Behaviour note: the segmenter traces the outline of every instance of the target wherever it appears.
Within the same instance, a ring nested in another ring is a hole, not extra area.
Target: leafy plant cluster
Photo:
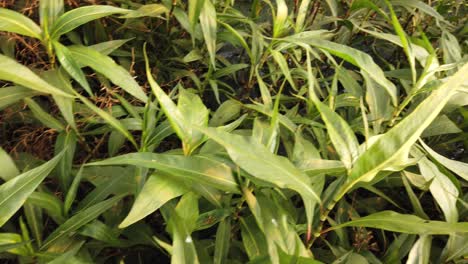
[[[0,165],[0,257],[2,263],[396,263],[465,263],[468,253],[468,155],[468,122],[467,5],[462,1],[376,0],[292,0],[166,0],[158,1],[130,0],[89,1],[38,0],[18,1],[0,1],[0,116],[1,132]]]

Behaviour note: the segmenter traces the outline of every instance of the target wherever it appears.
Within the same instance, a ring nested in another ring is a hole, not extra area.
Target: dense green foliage
[[[468,56],[468,32],[467,5],[461,1],[379,0],[185,0],[110,0],[106,1],[50,0],[2,0],[0,6],[0,263],[412,263],[465,263],[468,257]]]

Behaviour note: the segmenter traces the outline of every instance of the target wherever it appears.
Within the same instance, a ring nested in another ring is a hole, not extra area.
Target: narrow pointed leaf
[[[160,4],[145,4],[135,10],[133,10],[129,13],[122,16],[122,18],[135,18],[148,16],[149,17],[161,17],[162,14],[170,12],[169,11],[164,5]]]
[[[422,235],[416,242],[413,246],[408,256],[407,264],[426,264],[430,263],[431,247],[432,237],[427,235]]]
[[[201,12],[203,8],[204,4],[205,1],[209,1],[211,0],[189,0],[188,3],[188,17],[190,25],[190,28],[192,32],[194,31]]]
[[[416,109],[394,127],[377,139],[375,143],[364,152],[356,161],[353,168],[350,173],[348,186],[353,186],[356,182],[363,181],[369,181],[380,171],[391,165],[391,163],[408,154],[410,148],[417,140],[426,127],[434,120],[453,94],[467,79],[466,74],[468,70],[468,63],[454,75],[448,78],[442,85],[415,108]]]
[[[37,103],[32,99],[30,98],[25,98],[24,100],[33,114],[35,118],[41,122],[41,123],[47,127],[60,131],[64,130],[65,126],[58,120],[47,112]]]
[[[351,128],[341,116],[331,110],[328,106],[317,100],[316,99],[314,103],[319,111],[324,122],[327,127],[327,130],[331,140],[345,167],[349,169],[351,168],[354,161],[357,157],[359,153],[359,145],[355,135]]]
[[[429,154],[431,156],[438,162],[443,165],[450,170],[454,172],[464,179],[464,180],[468,181],[468,164],[463,162],[450,159],[443,156],[439,154],[433,150],[427,145],[422,141],[420,141],[420,142],[424,148]]]
[[[216,63],[215,59],[216,53],[216,38],[217,30],[216,11],[215,6],[211,2],[211,0],[205,0],[202,8],[200,14],[200,23],[211,62],[214,68],[216,68]]]
[[[40,166],[21,174],[6,182],[0,186],[0,227],[3,226],[14,213],[19,210],[28,197],[48,175],[58,163],[64,154],[61,153],[46,163]]]
[[[73,97],[73,96],[57,88],[46,82],[25,66],[10,58],[6,56],[0,54],[0,80],[9,81],[26,87],[43,93],[49,93],[54,95],[58,95],[68,97]]]
[[[249,140],[245,137],[238,135],[232,134],[212,128],[198,128],[207,136],[225,148],[233,161],[243,169],[253,176],[262,180],[276,185],[281,188],[289,188],[299,193],[303,200],[312,201],[320,203],[320,198],[313,189],[307,175],[296,167],[285,157],[275,155],[263,145],[254,140]],[[312,213],[313,203],[305,202],[309,229],[312,222]]]
[[[3,31],[15,33],[39,39],[41,39],[42,30],[40,28],[36,23],[29,18],[22,14],[18,12],[4,8],[0,8],[0,31]]]
[[[80,65],[84,66],[88,66],[100,73],[110,80],[110,81],[138,99],[143,102],[147,102],[147,97],[142,89],[126,69],[116,63],[114,60],[107,56],[102,54],[95,50],[91,48],[83,46],[73,46],[69,48],[71,52],[73,59],[77,61]]]
[[[86,224],[97,218],[99,215],[108,210],[118,202],[123,196],[115,196],[86,209],[79,212],[57,228],[49,236],[44,242],[41,249],[46,249],[59,239],[70,235],[70,234]]]
[[[199,155],[187,156],[167,154],[145,153],[131,153],[100,161],[87,164],[89,166],[114,165],[121,165],[125,164],[157,169],[177,177],[183,180],[188,180],[208,185],[221,190],[236,193],[240,192],[236,182],[229,167],[221,162],[209,156]]]
[[[7,86],[9,87],[0,88],[0,110],[2,110],[10,105],[11,105],[27,97],[31,97],[36,95],[40,95],[41,93],[24,87],[18,86]]]
[[[388,7],[389,7],[391,17],[391,21],[395,30],[395,31],[399,37],[404,51],[406,55],[411,69],[413,84],[415,84],[417,76],[416,75],[415,61],[415,57],[413,53],[412,47],[408,38],[408,37],[405,32],[399,21],[397,16],[394,11],[392,6],[387,0],[386,2]]]
[[[136,142],[131,134],[120,121],[113,117],[112,115],[105,111],[97,107],[90,101],[86,98],[80,95],[78,95],[79,99],[89,108],[103,119],[105,120],[107,124],[108,124],[124,135],[134,146],[137,146]]]
[[[69,32],[75,28],[93,20],[97,19],[114,14],[122,14],[130,12],[130,10],[115,7],[107,5],[93,5],[89,6],[86,6],[73,9],[65,13],[58,18],[53,25],[50,34],[52,39],[56,40],[62,35]]]
[[[60,224],[64,222],[65,220],[62,203],[59,199],[51,194],[46,193],[42,192],[34,192],[28,197],[27,202],[40,208],[44,209],[47,214],[57,223]]]
[[[148,178],[142,190],[138,195],[127,217],[120,223],[119,228],[124,228],[144,218],[158,209],[168,201],[176,197],[180,196],[188,191],[186,187],[170,178],[160,174],[156,173]]]
[[[54,41],[53,44],[57,57],[60,62],[61,66],[66,70],[68,74],[80,84],[90,96],[94,96],[84,74],[78,64],[73,57],[69,49],[61,44],[57,41]]]
[[[2,168],[0,171],[0,178],[4,180],[5,181],[7,181],[14,178],[15,177],[20,174],[20,173],[15,163],[8,153],[2,148],[0,146],[0,168]]]
[[[39,5],[39,11],[40,23],[43,29],[47,27],[49,30],[53,24],[58,17],[63,14],[64,10],[64,0],[40,0]]]
[[[433,221],[425,220],[413,215],[401,214],[391,211],[383,211],[368,216],[359,218],[355,220],[331,227],[327,230],[333,230],[349,226],[360,227],[368,227],[402,233],[428,235],[444,235],[456,232],[464,233],[468,233],[468,222],[451,223],[440,221]]]
[[[397,94],[397,90],[394,84],[386,78],[382,70],[374,61],[371,56],[359,50],[352,48],[348,46],[337,43],[330,41],[318,38],[318,36],[314,38],[301,39],[300,37],[291,36],[282,40],[289,41],[293,43],[300,41],[328,52],[331,54],[341,58],[346,61],[360,68],[370,76],[374,81],[380,85],[385,88],[390,97],[392,101],[393,105],[397,105],[398,98]]]

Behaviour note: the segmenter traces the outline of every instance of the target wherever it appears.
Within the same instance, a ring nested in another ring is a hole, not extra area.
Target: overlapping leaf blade
[[[43,93],[48,93],[61,96],[68,97],[73,97],[73,96],[51,85],[43,80],[27,67],[8,57],[0,54],[0,80],[9,81]]]
[[[114,83],[136,98],[143,102],[147,102],[147,97],[142,89],[130,74],[130,73],[121,66],[115,63],[110,57],[106,56],[91,48],[83,46],[74,46],[69,48],[73,59],[77,61],[80,65],[84,66],[88,66],[92,68],[106,77]]]
[[[115,7],[107,5],[93,5],[89,6],[86,6],[73,9],[65,13],[58,18],[52,26],[50,35],[52,39],[58,39],[62,35],[84,24],[93,20],[114,14],[122,14],[130,12],[130,10]]]
[[[338,225],[332,227],[328,230],[334,230],[340,228],[349,226],[362,227],[371,227],[390,231],[410,234],[433,235],[443,235],[450,234],[455,232],[468,233],[468,222],[458,223],[451,223],[440,221],[431,221],[425,220],[413,215],[401,214],[391,211],[383,211],[367,216],[363,217]]]
[[[149,177],[140,193],[138,195],[129,213],[119,226],[120,228],[124,228],[142,219],[146,216],[152,213],[158,209],[168,201],[176,197],[180,196],[188,191],[184,185],[170,178],[158,173],[154,173]]]
[[[40,166],[21,174],[6,182],[0,186],[0,226],[3,226],[14,213],[19,210],[28,197],[49,174],[59,162],[63,155],[63,153],[61,153],[48,162]]]
[[[380,171],[391,165],[400,158],[407,156],[410,148],[417,140],[426,127],[434,120],[447,102],[455,90],[466,81],[466,76],[465,72],[468,71],[468,63],[454,75],[448,78],[448,80],[416,107],[417,108],[398,124],[387,132],[377,139],[375,143],[366,150],[356,161],[353,168],[350,173],[348,180],[351,186],[360,181],[369,181]]]

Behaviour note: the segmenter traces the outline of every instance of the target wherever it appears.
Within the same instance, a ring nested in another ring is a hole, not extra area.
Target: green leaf
[[[184,153],[189,154],[193,152],[203,141],[203,134],[192,127],[195,126],[199,126],[206,127],[208,124],[209,114],[209,110],[205,106],[202,101],[200,97],[192,93],[185,90],[180,90],[178,102],[177,107],[183,117],[183,121],[186,125],[184,128],[184,136],[183,140],[184,148]]]
[[[392,111],[391,107],[390,98],[385,94],[385,90],[378,84],[366,73],[362,71],[362,75],[365,81],[366,89],[365,99],[369,108],[369,112],[368,118],[373,124],[375,134],[379,134],[381,130],[381,124],[390,118]]]
[[[216,234],[215,250],[214,255],[214,259],[213,263],[215,264],[219,264],[226,263],[227,259],[228,252],[229,252],[231,236],[231,221],[229,218],[225,218],[218,226]]]
[[[53,95],[54,100],[60,110],[61,114],[70,126],[76,131],[77,131],[75,120],[75,115],[74,111],[75,99],[61,96],[57,96]],[[42,74],[42,77],[48,82],[56,87],[62,87],[65,91],[69,92],[74,93],[73,87],[71,85],[70,81],[66,75],[63,69],[57,70],[50,70]]]
[[[72,180],[72,174],[71,174],[77,141],[77,137],[73,131],[61,131],[56,140],[54,148],[56,156],[60,151],[64,150],[65,152],[63,159],[59,163],[56,169],[60,185],[63,191],[67,191],[70,184]]]
[[[414,244],[408,256],[407,264],[426,264],[430,263],[431,247],[432,237],[427,235],[422,235]]]
[[[276,0],[277,6],[277,11],[273,21],[273,38],[278,38],[285,30],[288,17],[288,7],[285,0]]]
[[[306,19],[307,14],[308,16],[309,10],[309,6],[311,2],[311,0],[302,0],[297,13],[295,28],[295,32],[297,33],[302,31],[304,27]]]
[[[468,181],[468,164],[463,162],[450,159],[447,158],[439,154],[433,150],[421,140],[420,141],[421,144],[428,153],[433,158],[438,162],[450,170],[454,172],[465,180]]]
[[[221,104],[216,110],[214,114],[212,116],[209,122],[209,126],[215,127],[224,125],[226,123],[237,118],[240,114],[241,109],[242,105],[238,102],[234,100],[227,100]]]
[[[5,251],[14,254],[25,256],[29,254],[28,249],[26,245],[31,242],[27,241],[23,241],[21,235],[14,233],[0,233],[0,253],[2,253]]]
[[[70,236],[70,234],[86,224],[97,218],[99,215],[108,210],[117,202],[124,196],[115,196],[88,208],[79,212],[64,223],[54,230],[44,242],[40,249],[43,250],[49,248],[54,243],[60,239],[66,236]]]
[[[384,88],[391,97],[393,105],[397,105],[398,99],[397,94],[397,90],[394,84],[385,78],[385,76],[382,70],[374,61],[371,56],[361,51],[348,46],[325,40],[318,38],[319,36],[312,38],[303,38],[300,34],[281,39],[293,43],[302,42],[326,51],[356,66],[361,68],[361,70],[367,73],[373,80]]]
[[[459,216],[457,208],[457,203],[459,192],[455,184],[451,180],[451,179],[441,172],[437,166],[425,157],[424,157],[419,160],[418,164],[421,174],[427,182],[430,182],[429,189],[432,195],[442,211],[444,215],[447,222],[453,223],[458,221]]]
[[[357,157],[359,153],[359,146],[358,142],[354,133],[350,127],[342,117],[333,111],[326,105],[319,101],[317,97],[313,93],[315,92],[310,91],[315,105],[319,111],[323,120],[326,125],[328,133],[333,144],[337,152],[346,168],[350,169],[354,161]]]
[[[79,170],[76,174],[68,191],[66,194],[64,204],[64,214],[67,215],[76,197],[79,185],[80,184],[83,173],[83,166],[81,166]]]
[[[40,39],[42,38],[42,31],[40,27],[33,21],[29,18],[18,12],[4,8],[0,8],[0,31],[3,31],[15,33]]]
[[[425,220],[413,215],[401,214],[391,211],[383,211],[364,217],[363,217],[338,225],[332,227],[327,230],[328,231],[350,226],[359,227],[368,227],[401,233],[427,235],[444,235],[456,232],[464,233],[468,233],[468,222],[455,223],[451,223],[440,221],[433,221]]]
[[[169,11],[164,5],[160,4],[146,4],[141,6],[137,9],[130,12],[120,17],[123,18],[130,18],[149,17],[160,17],[162,14],[170,12]]]
[[[137,145],[135,140],[132,135],[125,127],[122,123],[107,112],[97,107],[90,101],[86,98],[80,95],[78,95],[79,99],[89,108],[103,119],[104,119],[106,123],[114,128],[121,133],[136,147]]]
[[[110,178],[105,181],[105,184],[96,184],[96,188],[95,188],[84,197],[78,204],[76,210],[78,211],[83,210],[92,206],[104,200],[111,195],[116,195],[129,194],[133,193],[134,189],[134,185],[133,184],[134,180],[129,177],[133,176],[128,172],[133,172],[133,170],[127,171],[123,171],[121,167],[121,173],[114,175]],[[104,175],[100,175],[101,177]]]
[[[402,6],[406,8],[416,8],[420,10],[420,11],[436,18],[436,22],[440,27],[439,22],[443,22],[446,25],[450,25],[450,22],[445,19],[438,11],[429,5],[422,1],[414,0],[391,0],[391,4],[396,5]]]
[[[44,209],[49,216],[57,223],[60,224],[64,222],[65,218],[63,213],[63,209],[62,202],[54,195],[42,192],[34,192],[28,197],[27,201],[33,205],[38,207]]]
[[[422,132],[421,138],[425,138],[449,134],[455,134],[463,132],[451,119],[446,116],[448,115],[440,115],[427,127],[423,133]],[[455,95],[451,98],[453,98],[457,97],[457,95]]]
[[[24,101],[26,103],[36,119],[38,119],[41,123],[47,127],[52,128],[56,130],[61,131],[65,129],[65,126],[58,120],[47,112],[37,103],[32,99],[30,98],[25,98]]]
[[[78,252],[81,248],[85,242],[86,241],[83,241],[76,244],[58,257],[47,263],[48,264],[53,264],[70,263],[71,258],[78,253]]]
[[[185,194],[177,205],[175,210],[171,210],[168,225],[168,230],[172,233],[173,241],[173,246],[171,262],[176,264],[189,263],[197,264],[199,263],[197,251],[191,234],[195,226],[195,222],[198,217],[198,199],[191,191],[190,193]]]
[[[8,57],[0,54],[0,80],[9,81],[26,87],[43,93],[50,93],[50,94],[68,97],[74,97],[53,86],[46,82],[38,76],[27,67]]]
[[[144,153],[130,153],[101,161],[90,163],[86,166],[117,165],[131,165],[140,166],[148,168],[153,168],[177,177],[182,180],[187,180],[208,185],[221,190],[234,193],[240,193],[237,183],[232,174],[230,167],[210,156],[206,155],[199,155],[187,156],[168,154]]]
[[[62,152],[51,160],[40,166],[23,173],[6,182],[0,186],[0,227],[3,226],[14,213],[19,210],[28,197],[48,175],[54,168],[63,156],[63,152]]]
[[[412,47],[408,38],[404,30],[399,22],[398,18],[394,11],[392,6],[388,0],[386,2],[388,7],[389,7],[391,17],[391,21],[395,30],[401,41],[403,49],[406,55],[411,69],[413,84],[416,84],[416,80],[417,78],[416,74],[415,61],[415,57],[413,53]]]
[[[144,218],[158,209],[168,201],[176,197],[180,196],[188,191],[186,187],[170,178],[158,173],[154,173],[148,178],[141,191],[138,195],[129,213],[124,220],[120,223],[119,228],[124,228]]]
[[[115,7],[107,5],[91,5],[73,9],[65,13],[58,18],[52,26],[50,35],[53,40],[58,40],[59,37],[64,34],[71,31],[77,27],[82,25],[93,20],[97,19],[114,14],[122,13],[121,14],[130,12],[130,10]]]
[[[57,41],[53,41],[53,45],[58,59],[61,65],[67,72],[74,79],[81,85],[90,96],[94,96],[84,74],[72,55],[71,51],[66,47],[61,44]]]
[[[161,106],[174,131],[182,141],[183,145],[184,154],[188,155],[202,143],[203,139],[202,134],[195,130],[194,130],[193,126],[207,126],[209,112],[199,97],[194,94],[184,90],[180,91],[179,99],[177,107],[175,104],[156,82],[152,76],[145,48],[144,50],[146,65],[146,70],[148,81]]]
[[[84,226],[84,227],[79,230],[80,235],[87,236],[115,247],[120,247],[125,245],[125,241],[124,243],[123,240],[119,240],[118,238],[120,231],[98,220],[96,220]]]
[[[8,153],[2,148],[0,146],[0,168],[2,168],[0,171],[0,178],[4,180],[5,181],[7,181],[14,178],[15,177],[20,174],[20,173],[15,163]]]
[[[337,197],[342,197],[346,191],[360,181],[371,181],[377,173],[384,169],[397,164],[407,157],[411,147],[417,140],[426,127],[434,120],[453,94],[455,90],[463,84],[466,80],[466,73],[468,70],[468,63],[454,75],[448,78],[447,81],[431,94],[422,102],[408,115],[399,123],[387,132],[378,138],[356,161],[349,175],[347,185]]]
[[[104,55],[108,55],[117,50],[124,44],[133,39],[134,38],[130,38],[128,39],[112,40],[103,42],[89,46],[88,47],[93,49]]]
[[[28,227],[31,231],[34,237],[36,243],[39,247],[42,243],[42,239],[44,227],[43,220],[43,215],[42,210],[43,209],[38,206],[32,204],[29,200],[34,193],[33,193],[24,204],[23,207],[24,216],[26,217]]]
[[[204,6],[204,2],[207,1],[211,1],[209,0],[188,0],[188,17],[190,25],[190,27],[192,35],[193,37],[193,32],[195,31],[195,27],[199,18],[201,12]]]
[[[280,52],[275,50],[271,50],[271,54],[276,62],[280,68],[285,77],[294,89],[297,90],[296,85],[293,79],[292,78],[288,65],[285,58],[284,57]]]
[[[27,97],[31,97],[33,96],[40,95],[41,93],[24,87],[18,86],[6,86],[8,87],[0,88],[0,110],[2,110],[7,107]]]
[[[72,46],[68,48],[71,52],[73,58],[81,65],[88,66],[94,69],[95,71],[100,73],[110,80],[112,82],[121,88],[141,101],[145,103],[148,99],[146,95],[138,84],[126,69],[119,65],[115,63],[115,61],[109,57],[100,53],[92,48],[83,46]]]
[[[367,8],[375,11],[382,16],[387,19],[388,19],[388,17],[386,13],[382,11],[383,10],[372,1],[368,0],[355,0],[354,2],[353,0],[351,7],[350,6],[350,11],[353,11],[358,10],[363,8]]]
[[[41,27],[45,30],[49,31],[51,27],[59,16],[63,14],[64,10],[64,0],[40,0],[39,5],[39,14]]]
[[[320,199],[316,192],[312,188],[310,181],[307,175],[294,166],[287,158],[275,155],[263,145],[254,140],[238,135],[228,133],[212,128],[198,128],[210,138],[225,148],[233,161],[243,169],[253,176],[262,180],[276,185],[281,188],[289,188],[299,193],[303,200],[315,201],[320,203]],[[312,210],[311,206],[307,206],[306,211],[309,225],[312,221]],[[310,205],[308,202],[306,205]]]
[[[260,230],[252,216],[248,218],[240,218],[241,227],[241,231],[242,241],[247,254],[251,260],[261,256],[265,256],[268,252],[266,239],[264,233]]]
[[[199,16],[201,28],[203,33],[208,52],[210,56],[211,61],[213,68],[216,68],[216,38],[217,30],[216,11],[215,6],[211,2],[211,0],[205,0]]]

